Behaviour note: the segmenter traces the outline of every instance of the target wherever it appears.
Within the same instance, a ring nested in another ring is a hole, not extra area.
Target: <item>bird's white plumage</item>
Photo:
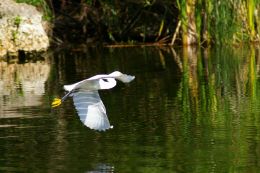
[[[124,74],[116,70],[115,72],[108,74],[97,75],[81,81],[74,84],[68,85],[64,85],[64,89],[69,92],[62,99],[63,102],[68,96],[72,96],[75,107],[78,113],[79,117],[83,124],[90,128],[95,130],[104,131],[112,127],[109,122],[106,112],[105,106],[101,100],[97,90],[113,88],[116,84],[116,79],[128,84],[130,82],[136,77]]]
[[[76,89],[95,90],[106,89],[110,89],[116,86],[116,81],[115,79],[122,81],[120,82],[128,83],[132,81],[135,77],[130,75],[123,74],[120,72],[119,71],[115,71],[115,72],[108,74],[97,75],[81,81],[74,84],[68,85],[64,85],[64,89],[67,91],[71,91]],[[107,81],[109,82],[106,82]]]
[[[81,91],[72,94],[73,98],[73,101],[81,121],[85,125],[91,129],[102,131],[106,130],[110,128],[111,128],[108,118],[106,114],[106,110],[104,105],[100,98],[100,97],[97,91]]]

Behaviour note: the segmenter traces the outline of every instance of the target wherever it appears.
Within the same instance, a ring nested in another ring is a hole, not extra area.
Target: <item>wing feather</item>
[[[100,131],[104,131],[113,127],[110,124],[107,116],[105,107],[97,91],[81,91],[73,93],[73,101],[79,117],[82,123],[86,126],[92,129]]]

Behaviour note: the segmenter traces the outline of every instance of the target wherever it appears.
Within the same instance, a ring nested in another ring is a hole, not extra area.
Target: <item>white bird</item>
[[[135,79],[135,76],[123,74],[118,71],[108,74],[103,74],[94,76],[71,85],[64,85],[64,89],[69,92],[61,99],[55,98],[52,103],[52,107],[57,107],[69,96],[73,97],[73,101],[81,121],[84,125],[92,129],[100,131],[104,131],[108,129],[113,128],[110,124],[107,116],[105,107],[99,95],[98,90],[106,89],[110,89],[116,86],[116,79],[121,81],[125,83],[128,83]]]

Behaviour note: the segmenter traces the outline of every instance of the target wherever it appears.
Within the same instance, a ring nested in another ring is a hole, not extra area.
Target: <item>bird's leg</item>
[[[61,102],[62,102],[71,94],[73,90],[71,91],[70,91],[65,95],[62,97]]]

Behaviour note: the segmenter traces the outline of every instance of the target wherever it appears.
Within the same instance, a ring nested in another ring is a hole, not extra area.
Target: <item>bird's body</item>
[[[104,105],[98,93],[98,90],[106,89],[110,89],[116,86],[116,79],[128,84],[130,82],[136,77],[124,74],[120,72],[116,71],[109,74],[97,75],[81,81],[70,85],[64,85],[64,89],[69,92],[61,99],[55,99],[52,104],[52,108],[53,107],[59,106],[68,96],[72,96],[75,107],[81,120],[83,124],[90,128],[95,130],[104,131],[114,126],[110,126],[110,124],[106,114],[106,110]]]
[[[89,78],[82,81],[78,82],[74,84],[68,85],[64,85],[64,89],[67,91],[75,90],[78,89],[91,91],[96,90],[107,89],[114,88],[112,87],[116,86],[116,80],[113,78],[100,78],[94,79]]]

